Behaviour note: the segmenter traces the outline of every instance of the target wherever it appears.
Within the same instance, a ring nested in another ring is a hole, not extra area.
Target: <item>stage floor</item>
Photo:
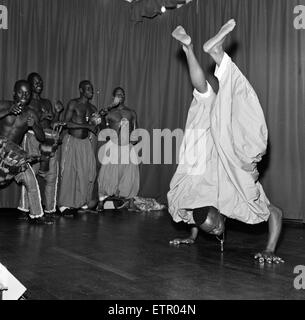
[[[0,210],[0,261],[27,288],[26,297],[31,300],[51,299],[86,300],[115,300],[120,299],[127,300],[142,299],[146,300],[189,299],[199,300],[212,299],[305,299],[305,291],[294,289],[294,268],[298,265],[305,265],[305,229],[303,225],[291,224],[284,224],[283,232],[278,253],[287,263],[280,265],[260,265],[253,260],[253,254],[264,247],[267,237],[267,225],[249,226],[234,222],[227,223],[227,236],[224,253],[221,255],[219,243],[214,237],[201,234],[196,244],[192,246],[173,247],[168,244],[170,239],[187,236],[188,230],[184,224],[174,224],[166,211],[150,213],[108,211],[102,214],[80,214],[75,217],[57,217],[54,225],[34,226],[19,217],[15,210]]]

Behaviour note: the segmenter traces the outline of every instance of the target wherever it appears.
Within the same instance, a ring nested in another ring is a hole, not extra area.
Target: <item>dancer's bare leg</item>
[[[214,60],[219,67],[223,58],[224,54],[223,46],[222,45],[226,37],[235,27],[236,23],[234,19],[230,19],[225,25],[224,24],[218,33],[212,38],[206,42],[203,46],[203,50],[207,53],[209,53]]]
[[[191,38],[186,32],[183,27],[179,26],[173,31],[172,36],[181,43],[184,51],[186,55],[192,84],[194,88],[195,88],[201,93],[205,93],[208,89],[205,75],[200,65],[199,64],[194,52],[192,43]]]
[[[194,226],[192,226],[191,231],[191,233],[189,237],[184,239],[175,239],[170,241],[170,244],[175,245],[185,244],[189,245],[194,244],[198,235],[199,230],[198,227]]]
[[[173,31],[172,36],[182,44],[182,47],[186,55],[191,80],[193,87],[197,89],[200,93],[204,93],[208,91],[208,86],[206,78],[204,73],[197,59],[193,50],[193,46],[191,38],[186,32],[183,27],[179,26]],[[194,244],[198,235],[199,229],[197,226],[193,225],[191,228],[191,232],[188,238],[180,239],[175,239],[170,241],[170,244],[175,245],[185,244],[189,245]]]

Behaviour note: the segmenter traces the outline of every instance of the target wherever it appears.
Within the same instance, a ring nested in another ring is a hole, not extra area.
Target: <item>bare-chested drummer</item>
[[[199,229],[211,234],[219,236],[224,233],[226,216],[248,224],[257,224],[265,221],[269,222],[269,237],[265,250],[255,255],[260,262],[275,263],[284,262],[281,258],[275,255],[276,246],[280,235],[282,223],[282,211],[270,203],[258,179],[257,164],[265,153],[267,146],[268,133],[263,112],[256,94],[254,90],[238,68],[224,51],[222,45],[227,34],[233,30],[236,24],[233,18],[223,26],[217,35],[204,44],[203,48],[213,59],[217,63],[215,74],[219,81],[219,91],[217,96],[207,81],[204,73],[195,57],[191,39],[181,26],[177,27],[172,34],[182,45],[187,58],[191,80],[194,87],[194,99],[189,111],[186,127],[186,132],[180,152],[179,166],[171,182],[170,189],[168,195],[169,211],[175,222],[183,221],[192,226],[191,235],[186,239],[176,239],[170,242],[175,245],[184,244],[192,244],[196,240]],[[187,156],[191,154],[195,155],[193,159]],[[196,152],[202,149],[206,152]]]
[[[33,131],[29,131],[24,138],[23,147],[30,155],[41,157],[41,162],[33,165],[32,167],[36,175],[40,176],[45,181],[44,194],[44,212],[47,214],[54,214],[56,211],[59,166],[56,153],[57,146],[55,139],[59,140],[59,136],[53,130],[53,124],[58,122],[60,115],[64,108],[61,102],[57,101],[54,105],[54,109],[53,111],[52,103],[47,99],[41,97],[43,89],[43,81],[41,76],[37,73],[31,73],[28,77],[28,82],[30,83],[32,92],[32,98],[30,104],[30,108],[37,116],[46,136],[46,141],[41,144],[36,138]],[[28,212],[28,197],[26,187],[22,188],[20,203],[18,209],[25,212]]]
[[[90,121],[97,113],[96,107],[90,102],[94,96],[93,86],[89,80],[80,81],[79,87],[80,97],[71,100],[68,104],[65,116],[65,120],[68,130],[68,134],[64,137],[62,147],[62,154],[60,174],[61,178],[59,198],[58,203],[60,211],[65,215],[74,214],[79,208],[84,210],[91,209],[90,205],[92,198],[93,189],[96,178],[96,160],[91,138],[91,134],[96,132],[96,125]]]
[[[4,101],[0,102],[0,137],[4,137],[9,141],[19,146],[28,130],[33,130],[34,133],[38,141],[42,142],[46,139],[44,133],[39,123],[39,120],[35,113],[29,108],[29,103],[31,99],[31,91],[30,84],[24,80],[20,80],[15,83],[14,90],[14,101]],[[43,217],[44,213],[41,204],[41,199],[38,184],[33,170],[31,166],[27,164],[26,170],[19,173],[15,176],[15,180],[25,186],[28,192],[29,206],[29,212],[28,216],[30,222],[39,223],[49,222]]]
[[[137,127],[137,116],[136,112],[125,105],[125,92],[123,88],[118,87],[113,90],[113,103],[109,108],[103,109],[101,113],[103,116],[102,125],[102,129],[108,128],[113,130],[116,134],[113,140],[111,139],[103,146],[104,154],[100,155],[100,159],[102,163],[98,178],[99,192],[99,208],[102,209],[102,205],[106,198],[110,196],[118,197],[121,201],[120,207],[133,206],[132,201],[134,197],[138,194],[140,181],[139,172],[139,168],[136,159],[137,159],[133,147],[139,140],[133,139],[132,134]],[[108,159],[108,152],[113,156]]]

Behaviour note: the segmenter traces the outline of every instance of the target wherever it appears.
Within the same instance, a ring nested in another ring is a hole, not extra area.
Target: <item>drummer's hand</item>
[[[100,124],[101,124],[101,115],[97,113],[93,113],[90,119],[90,122],[89,123],[96,126]]]
[[[21,103],[19,101],[18,103],[13,105],[10,109],[10,114],[17,115],[21,113],[23,109],[23,107]]]
[[[18,156],[15,156],[14,159],[15,162],[16,160],[16,166],[21,166],[25,164],[26,164],[26,159],[22,157]]]
[[[14,155],[13,157],[9,158],[9,164],[13,166],[21,166],[26,163],[26,162],[25,158],[19,155]]]
[[[9,167],[13,167],[20,166],[26,163],[25,159],[22,157],[18,155],[13,155],[8,154],[4,161]]]

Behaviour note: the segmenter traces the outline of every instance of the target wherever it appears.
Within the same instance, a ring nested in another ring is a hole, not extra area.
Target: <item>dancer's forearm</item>
[[[195,241],[197,238],[199,232],[199,228],[198,227],[194,225],[194,227],[193,225],[191,229],[191,233],[189,237],[189,238]]]
[[[281,232],[282,222],[282,214],[281,210],[273,206],[270,206],[270,215],[268,223],[269,225],[269,232],[267,246],[265,251],[270,252],[275,252],[279,237]]]

